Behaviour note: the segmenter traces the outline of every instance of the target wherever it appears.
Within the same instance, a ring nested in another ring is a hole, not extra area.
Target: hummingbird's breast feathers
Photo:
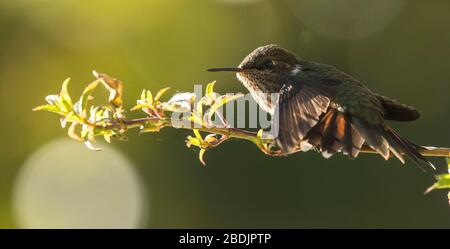
[[[246,87],[254,99],[257,103],[264,111],[269,113],[273,115],[276,107],[276,103],[271,96],[271,93],[277,93],[280,91],[280,87],[275,80],[272,82],[273,78],[270,74],[270,72],[258,72],[250,70],[249,71],[237,73],[237,77],[242,84]],[[265,84],[259,84],[264,77],[267,80]]]

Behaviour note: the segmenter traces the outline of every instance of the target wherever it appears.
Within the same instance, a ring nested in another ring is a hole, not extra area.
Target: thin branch
[[[202,127],[197,129],[200,131],[213,134],[217,134],[225,136],[229,138],[244,139],[255,143],[258,139],[256,132],[246,130],[237,128],[226,128],[212,127],[210,128],[206,127]],[[450,148],[440,147],[426,146],[422,146],[417,149],[420,154],[424,156],[433,157],[450,157]],[[146,124],[148,122],[162,121],[160,118],[154,117],[148,117],[146,118],[142,118],[126,120],[123,120],[123,124],[127,126],[126,128],[136,128]],[[360,152],[362,153],[377,154],[377,152],[368,145],[363,145]],[[278,151],[268,151],[264,149],[263,152],[269,155],[274,156],[283,156],[283,154]],[[168,120],[165,124],[166,127],[174,127]],[[193,128],[185,127],[180,128],[191,130]]]
[[[186,141],[187,146],[196,146],[200,148],[202,157],[205,150],[215,147],[229,139],[240,139],[252,142],[264,153],[271,156],[287,156],[277,147],[273,138],[263,137],[262,130],[255,132],[237,128],[228,127],[227,122],[218,110],[222,106],[236,98],[228,98],[224,95],[220,97],[213,93],[214,81],[206,87],[205,96],[198,100],[195,110],[191,110],[188,118],[177,121],[189,121],[190,126],[181,126],[173,124],[169,113],[180,112],[180,99],[164,102],[159,101],[161,97],[169,88],[162,89],[154,96],[149,90],[144,90],[136,106],[131,110],[142,110],[147,117],[132,119],[127,119],[123,107],[122,93],[123,87],[122,82],[107,75],[94,72],[94,75],[97,79],[88,85],[77,102],[73,104],[67,88],[70,79],[64,81],[60,94],[47,96],[46,100],[48,104],[37,107],[33,110],[44,110],[56,113],[63,116],[62,124],[72,123],[68,131],[69,136],[79,141],[83,141],[91,147],[95,140],[95,136],[104,136],[105,140],[110,142],[111,138],[125,138],[125,132],[129,129],[137,128],[142,132],[156,132],[165,127],[182,128],[194,131],[195,137],[189,136]],[[92,97],[93,92],[99,83],[109,91],[109,105],[93,106],[89,101]],[[426,147],[418,147],[418,152],[424,156],[450,157],[450,148]],[[203,118],[203,106],[209,107],[212,112],[208,114],[209,118],[214,114],[218,114],[224,126],[219,128]],[[193,106],[195,102],[188,93],[181,101],[182,106]],[[378,153],[365,144],[361,149],[361,153]],[[198,131],[210,134],[204,138]],[[77,127],[81,127],[81,132],[77,132]],[[217,139],[216,135],[222,135]]]

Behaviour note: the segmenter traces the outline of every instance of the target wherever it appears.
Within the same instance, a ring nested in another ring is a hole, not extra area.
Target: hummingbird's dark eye
[[[264,62],[263,62],[260,68],[263,69],[265,69],[272,68],[275,64],[273,60],[268,60]]]

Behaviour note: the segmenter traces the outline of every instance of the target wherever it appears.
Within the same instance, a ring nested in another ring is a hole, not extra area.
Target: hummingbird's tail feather
[[[434,165],[418,152],[418,149],[422,147],[417,145],[403,138],[396,133],[392,128],[386,126],[386,136],[389,141],[391,150],[395,154],[398,159],[404,163],[403,155],[405,155],[421,168],[427,167],[431,167],[434,169]]]
[[[405,163],[405,157],[410,159],[421,168],[429,166],[435,168],[427,159],[418,152],[421,147],[416,145],[401,137],[391,128],[384,124],[373,125],[349,114],[341,112],[331,107],[321,118],[319,122],[309,131],[304,140],[322,153],[323,156],[327,158],[338,152],[342,152],[352,158],[357,157],[364,142],[369,146],[387,161],[392,155],[396,157],[403,163]]]
[[[357,130],[361,136],[365,139],[365,143],[369,145],[373,149],[381,155],[385,160],[389,159],[390,155],[389,143],[385,137],[383,129],[380,125],[372,125],[356,117],[353,117],[353,122]]]
[[[419,153],[418,150],[419,146],[416,145],[403,138],[391,128],[385,124],[375,125],[371,125],[357,118],[354,118],[355,123],[358,130],[365,139],[365,142],[373,149],[383,156],[386,160],[390,158],[390,152],[396,157],[404,164],[405,162],[405,156],[414,162],[418,166],[422,169],[426,167],[430,167],[435,168],[432,163]]]
[[[337,152],[342,152],[352,158],[357,157],[364,142],[364,138],[360,135],[352,122],[352,117],[348,114],[340,112],[335,109],[329,109],[329,111],[322,117],[320,122],[308,133],[305,139],[310,144],[321,152],[325,157],[329,157]]]

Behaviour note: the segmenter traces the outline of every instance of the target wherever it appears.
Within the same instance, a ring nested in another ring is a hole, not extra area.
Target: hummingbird
[[[272,115],[278,115],[279,129],[275,142],[284,156],[297,152],[313,149],[320,152],[326,158],[340,152],[352,158],[356,158],[364,144],[369,146],[386,160],[393,155],[405,164],[405,157],[410,159],[420,167],[427,166],[435,167],[427,159],[418,152],[419,146],[402,137],[388,125],[387,121],[413,121],[419,118],[420,114],[414,107],[402,103],[398,101],[375,93],[370,90],[358,80],[333,66],[306,60],[287,50],[278,45],[272,44],[259,47],[246,56],[238,67],[216,68],[207,69],[212,72],[226,71],[235,72],[238,80],[244,85],[261,108]],[[269,98],[267,93],[278,93],[279,97],[276,102]]]

